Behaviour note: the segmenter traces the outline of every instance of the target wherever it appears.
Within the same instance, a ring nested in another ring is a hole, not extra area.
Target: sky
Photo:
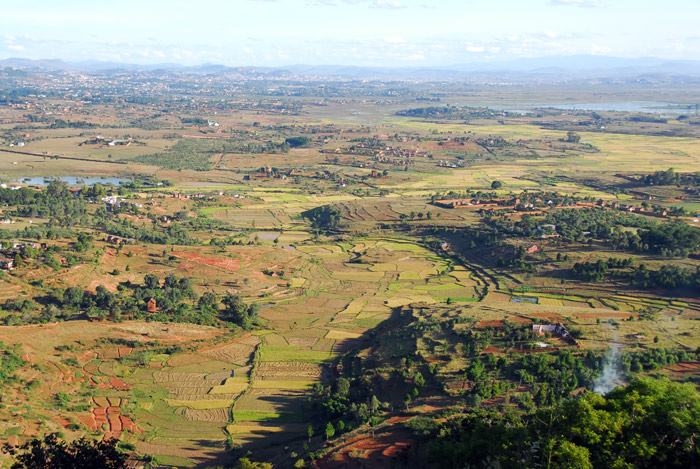
[[[174,63],[193,65],[212,63],[234,66],[275,66],[295,64],[325,65],[400,66],[415,67],[502,61],[523,58],[586,54],[610,56],[700,60],[700,0],[264,0],[211,0],[207,1],[157,0],[36,0],[25,2],[0,0],[0,59],[14,57],[76,61],[93,60],[141,64]]]

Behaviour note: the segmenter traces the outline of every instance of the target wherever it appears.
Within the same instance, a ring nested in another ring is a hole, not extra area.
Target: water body
[[[570,104],[556,104],[547,107],[564,110],[576,110],[609,111],[640,112],[663,114],[676,114],[695,113],[695,108],[694,104],[689,110],[688,105],[676,103],[653,101],[621,101],[617,102],[582,103]]]
[[[70,176],[66,177],[49,178],[45,177],[36,177],[18,178],[17,181],[30,185],[36,185],[47,186],[52,179],[58,179],[67,183],[72,186],[77,185],[90,185],[98,183],[103,184],[109,184],[118,185],[125,183],[132,182],[132,179],[109,177],[73,177]]]
[[[569,103],[565,104],[547,103],[549,104],[537,103],[521,104],[516,108],[510,108],[504,107],[503,110],[521,114],[533,112],[536,108],[546,109],[569,110],[605,111],[620,112],[637,112],[678,115],[683,114],[695,114],[695,105],[656,101],[607,101],[609,102],[585,103]],[[493,109],[498,109],[500,105],[495,104],[489,107]],[[504,106],[502,102],[500,106]]]
[[[278,232],[256,232],[251,235],[254,238],[256,235],[260,241],[273,241],[280,237],[282,233]]]
[[[537,304],[538,302],[538,298],[534,297],[513,297],[510,302],[517,303],[533,303]]]

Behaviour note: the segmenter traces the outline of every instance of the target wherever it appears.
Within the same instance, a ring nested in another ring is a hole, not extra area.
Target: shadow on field
[[[283,417],[267,422],[250,423],[256,427],[248,436],[255,436],[246,440],[243,436],[239,441],[234,434],[233,441],[236,448],[230,453],[233,458],[249,457],[253,460],[271,462],[274,467],[291,467],[301,457],[310,451],[315,451],[324,444],[323,427],[327,423],[320,418],[320,414],[307,399],[312,395],[312,391],[252,389],[244,399],[255,399],[261,403],[261,408],[272,408]],[[344,367],[347,371],[358,364],[353,352],[366,349],[373,349],[382,335],[402,325],[402,308],[393,308],[391,316],[380,323],[374,328],[367,331],[358,338],[346,340],[333,349],[340,354],[334,360],[323,363],[322,384],[328,385],[333,377],[338,377]],[[310,424],[314,429],[310,444],[307,430]],[[277,429],[277,433],[265,432],[265,426]],[[367,365],[374,361],[375,357],[368,357],[364,359]],[[242,428],[247,422],[240,422]],[[285,429],[279,433],[279,427]]]

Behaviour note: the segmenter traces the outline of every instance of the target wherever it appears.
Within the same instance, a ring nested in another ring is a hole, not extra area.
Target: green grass
[[[199,211],[203,216],[210,217],[214,215],[217,211],[223,210],[236,209],[236,207],[229,206],[225,206],[221,207],[215,206],[217,207],[204,207],[199,209]]]
[[[455,283],[449,283],[447,284],[429,284],[416,286],[412,289],[421,291],[425,290],[432,291],[450,290],[463,288]]]
[[[292,412],[255,411],[251,410],[233,410],[234,422],[260,422],[293,423],[302,421],[303,417],[300,413]]]
[[[172,455],[161,454],[157,454],[155,457],[157,464],[162,466],[179,467],[195,467],[196,463],[188,458]]]
[[[284,362],[297,361],[295,362],[318,363],[322,363],[330,359],[335,355],[331,352],[328,352],[304,349],[300,347],[288,346],[263,346],[260,360],[263,362],[273,362],[277,361]]]

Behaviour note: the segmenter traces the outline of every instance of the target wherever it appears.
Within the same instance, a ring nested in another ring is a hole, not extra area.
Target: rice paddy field
[[[140,210],[108,211],[100,199],[86,204],[90,217],[98,211],[117,226],[164,233],[186,229],[190,242],[159,244],[142,239],[116,246],[98,220],[81,221],[75,229],[94,236],[92,247],[74,264],[54,269],[33,260],[29,268],[0,274],[0,320],[10,316],[8,299],[35,298],[37,315],[54,292],[78,285],[92,294],[101,285],[114,294],[142,283],[146,275],[188,277],[196,294],[240,295],[246,303],[259,306],[258,322],[251,330],[134,320],[125,316],[118,322],[85,319],[0,327],[0,343],[20,350],[25,363],[18,372],[23,384],[3,394],[0,409],[0,440],[15,444],[49,431],[60,431],[67,437],[118,438],[162,466],[197,467],[229,464],[231,448],[289,462],[287,446],[299,449],[307,440],[308,411],[303,404],[316,386],[337,376],[337,360],[360,349],[371,355],[373,339],[395,326],[395,317],[408,307],[449,308],[470,319],[476,332],[506,324],[564,323],[577,332],[577,348],[600,351],[614,344],[636,349],[663,347],[694,351],[700,344],[700,300],[690,291],[679,294],[627,285],[618,279],[597,283],[565,278],[575,263],[604,261],[624,253],[602,243],[488,234],[494,243],[469,247],[470,235],[488,225],[480,207],[443,208],[430,202],[437,193],[472,191],[486,197],[513,198],[525,191],[543,191],[637,205],[645,202],[689,210],[679,221],[698,227],[692,215],[700,206],[697,195],[683,187],[648,187],[634,191],[612,190],[631,181],[624,178],[670,168],[690,174],[700,168],[700,141],[695,137],[660,135],[656,132],[579,132],[582,146],[562,146],[568,131],[546,128],[525,117],[509,120],[431,121],[399,117],[394,112],[416,106],[415,100],[385,100],[347,102],[295,100],[302,110],[293,116],[264,109],[217,113],[222,129],[195,128],[166,112],[142,128],[132,123],[156,114],[156,107],[110,114],[106,108],[93,109],[91,120],[100,123],[99,134],[111,138],[134,137],[129,146],[80,145],[98,134],[98,129],[53,129],[44,123],[31,130],[23,154],[0,152],[0,180],[10,186],[29,176],[113,177],[163,183],[122,191]],[[3,241],[34,242],[21,231],[39,226],[57,228],[56,219],[16,216],[3,206],[0,213],[16,222],[3,226]],[[691,272],[698,268],[697,257],[663,257],[654,253],[625,252],[636,264],[657,270],[670,263]],[[512,258],[516,247],[537,244],[530,271],[497,264],[498,257]],[[304,134],[311,138],[308,146],[260,153],[254,145]],[[336,226],[313,223],[301,214],[320,207],[332,207],[339,214]],[[44,239],[60,253],[70,248],[73,239]],[[172,147],[183,141],[198,152],[172,155]],[[250,150],[218,148],[219,141],[232,145],[251,143]],[[20,119],[21,113],[0,108],[0,117]],[[180,163],[192,157],[208,171]],[[3,123],[0,130],[15,136],[13,124]],[[513,209],[507,216],[522,220],[525,213]],[[455,96],[454,102],[465,103],[476,97]],[[480,144],[503,137],[505,145]],[[490,102],[491,90],[478,95]]]
[[[414,242],[396,238],[366,238],[326,244],[308,242],[305,232],[284,232],[297,244],[294,250],[277,247],[228,247],[230,257],[201,249],[172,251],[177,263],[160,271],[192,272],[196,283],[218,288],[212,280],[221,277],[249,298],[256,291],[265,291],[258,300],[262,303],[275,300],[259,312],[266,329],[232,338],[222,337],[222,331],[213,328],[130,322],[121,324],[64,322],[40,327],[0,328],[0,336],[5,344],[20,344],[31,361],[52,371],[41,380],[45,392],[36,394],[37,401],[52,399],[49,389],[64,389],[75,405],[86,411],[60,412],[70,420],[134,443],[138,450],[155,455],[159,462],[178,461],[178,465],[195,465],[211,459],[215,448],[223,448],[227,440],[239,445],[262,444],[269,436],[294,435],[305,429],[301,403],[311,387],[322,380],[333,357],[361,343],[365,334],[389,318],[393,308],[416,302],[477,301],[482,281],[468,270]],[[149,354],[146,362],[129,361],[128,356],[139,356],[138,347],[94,347],[107,337],[185,346],[183,352]],[[285,266],[285,277],[277,278],[262,274],[262,266]],[[179,450],[194,438],[210,442],[199,452]],[[72,343],[76,353],[56,353],[55,346]],[[49,333],[53,339],[36,348],[36,337]],[[64,364],[72,355],[78,356],[78,364]],[[133,270],[150,268],[132,262]]]

